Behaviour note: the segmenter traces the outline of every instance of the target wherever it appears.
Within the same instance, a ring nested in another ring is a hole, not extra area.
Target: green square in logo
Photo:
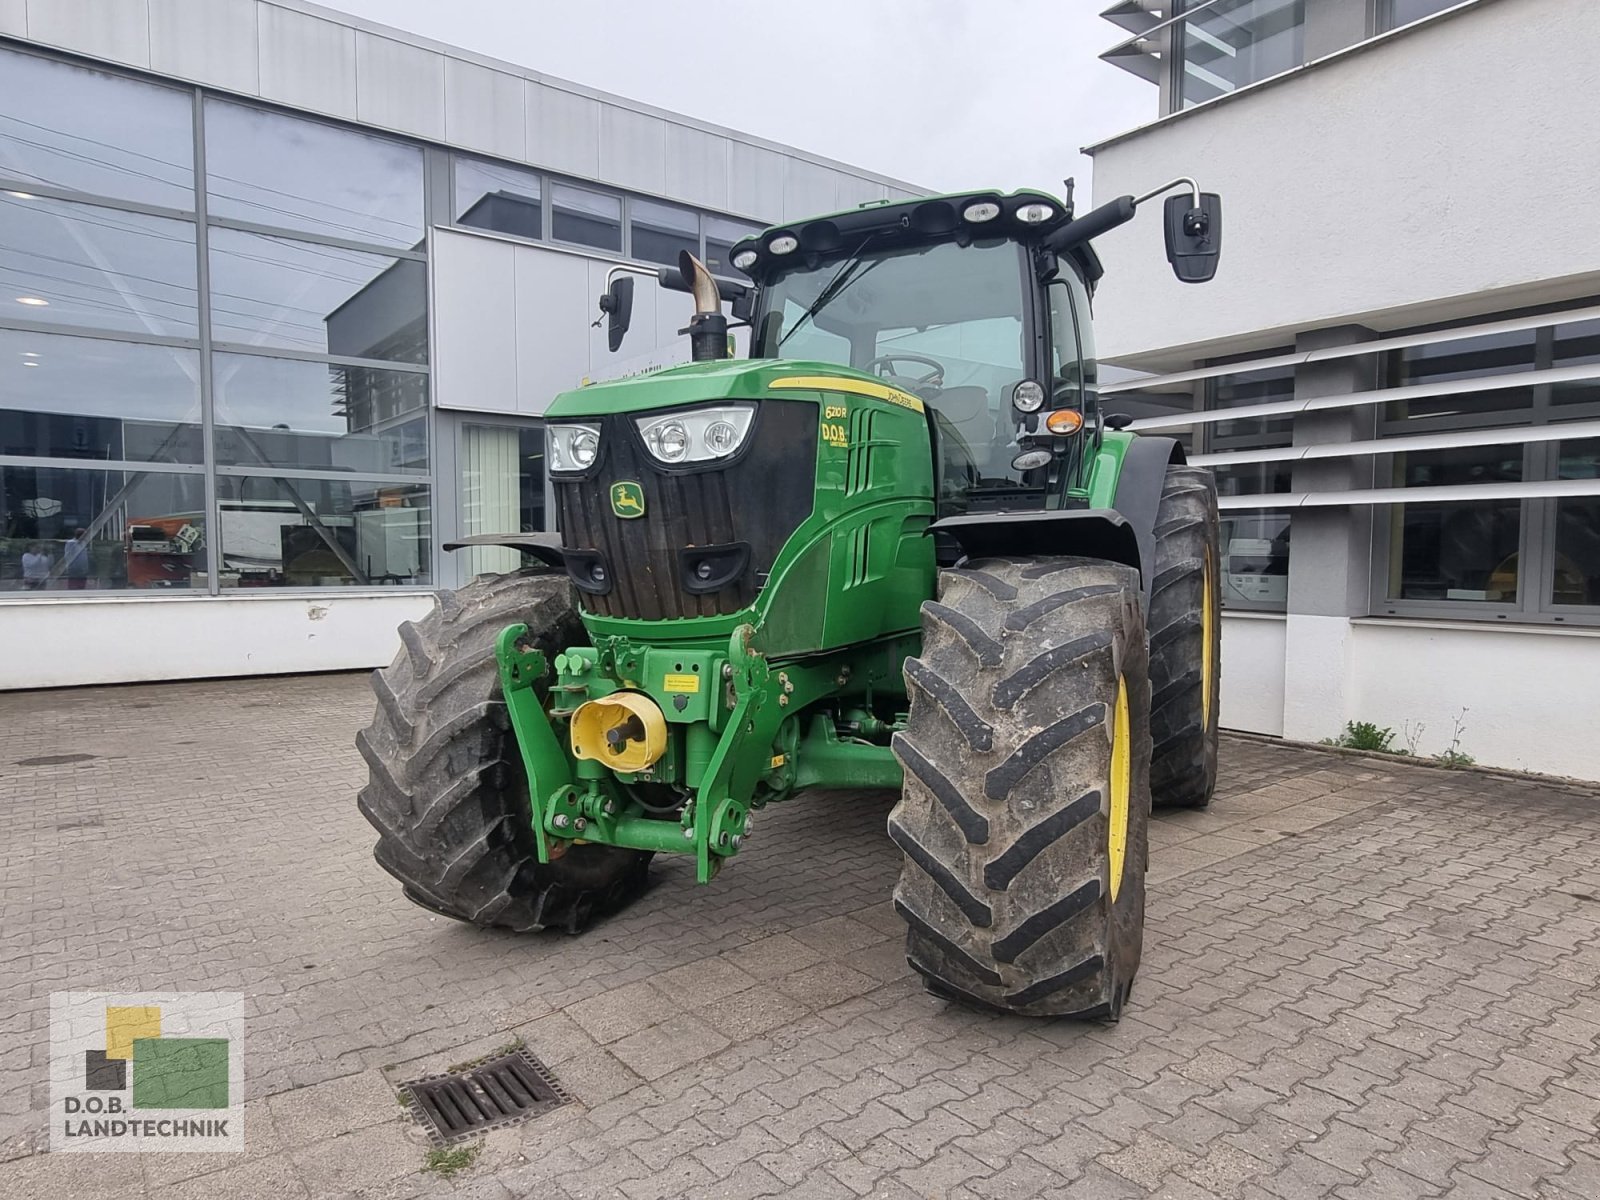
[[[636,481],[620,481],[611,485],[610,492],[611,505],[613,512],[618,518],[627,519],[639,518],[645,516],[645,500],[642,486]]]
[[[229,1107],[229,1044],[226,1038],[153,1038],[134,1040],[132,1061],[133,1089],[132,1104],[135,1109],[219,1109]]]

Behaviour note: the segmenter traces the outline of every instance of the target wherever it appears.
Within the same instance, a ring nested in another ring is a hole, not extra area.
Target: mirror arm
[[[1191,195],[1191,205],[1196,208],[1200,207],[1200,190],[1196,181],[1188,177],[1180,177],[1133,199],[1132,203],[1136,206],[1148,200],[1180,187],[1187,187]]]

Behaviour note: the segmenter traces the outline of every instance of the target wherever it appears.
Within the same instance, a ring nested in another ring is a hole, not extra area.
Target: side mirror
[[[1217,193],[1201,193],[1198,208],[1190,204],[1191,196],[1177,195],[1166,198],[1164,210],[1166,253],[1177,279],[1187,283],[1204,283],[1214,278],[1220,256],[1221,232],[1221,199]]]
[[[630,325],[634,291],[634,278],[630,275],[619,275],[610,285],[599,301],[599,309],[607,318],[608,347],[612,353],[618,350]]]

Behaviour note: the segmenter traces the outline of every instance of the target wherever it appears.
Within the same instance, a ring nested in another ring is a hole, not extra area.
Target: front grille
[[[582,606],[600,616],[652,620],[725,615],[751,604],[784,542],[811,513],[814,497],[818,419],[816,406],[802,401],[761,401],[747,445],[729,465],[702,470],[671,471],[655,461],[643,446],[632,415],[615,415],[602,419],[601,460],[590,478],[555,484],[557,513],[565,550],[598,553],[610,586],[603,594],[580,590]],[[696,594],[683,587],[684,549],[748,544],[748,566],[719,591]],[[645,495],[644,517],[619,519],[611,509],[611,484],[622,481],[639,482]]]

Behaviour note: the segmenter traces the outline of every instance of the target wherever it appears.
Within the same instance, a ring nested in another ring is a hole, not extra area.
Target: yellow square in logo
[[[156,1006],[122,1007],[107,1006],[106,1011],[106,1059],[131,1060],[134,1040],[159,1038],[161,1034],[161,1009]]]

